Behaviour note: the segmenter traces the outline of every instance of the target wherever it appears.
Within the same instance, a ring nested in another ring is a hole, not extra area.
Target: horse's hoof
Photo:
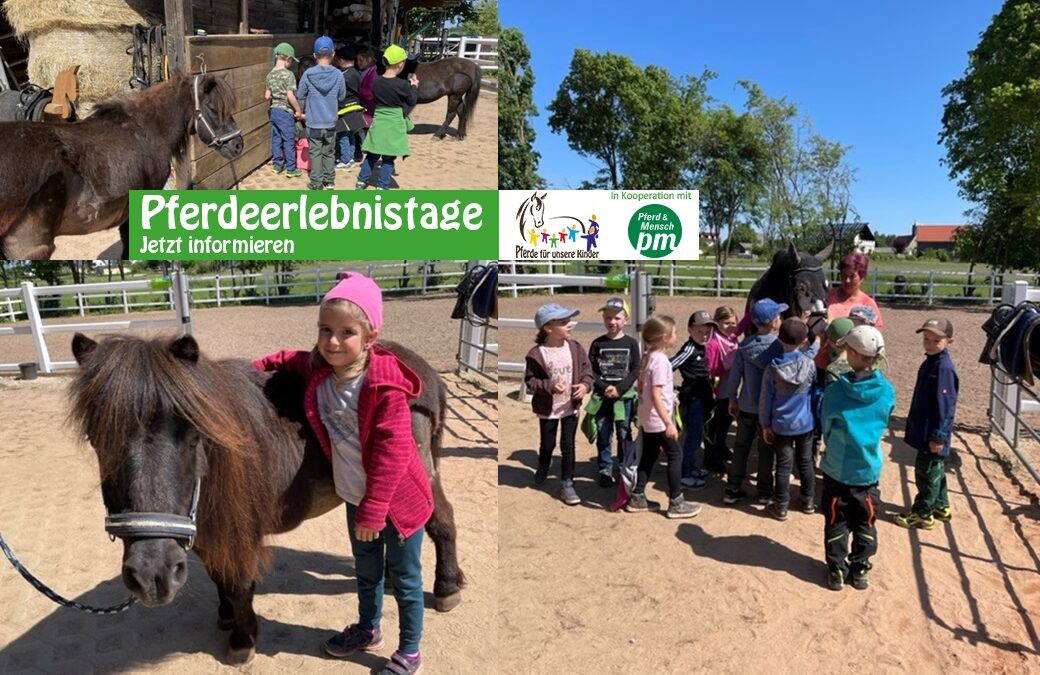
[[[252,661],[255,655],[255,647],[252,647],[237,649],[229,647],[227,654],[227,661],[229,665],[236,666],[242,666],[247,664]]]
[[[233,629],[233,619],[218,618],[217,625],[218,629],[224,631]]]
[[[434,609],[438,612],[449,612],[460,604],[461,600],[461,592],[458,591],[450,595],[434,598]]]

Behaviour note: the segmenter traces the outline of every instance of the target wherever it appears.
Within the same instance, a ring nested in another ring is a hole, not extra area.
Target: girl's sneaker
[[[359,181],[357,181],[355,187],[356,190],[365,190],[367,187],[367,182]]]
[[[285,172],[285,176],[288,178],[296,178],[302,176],[302,171],[298,170],[290,170]]]
[[[370,652],[380,650],[384,645],[383,636],[378,628],[371,631],[361,629],[358,624],[352,624],[339,633],[326,640],[323,646],[325,653],[336,658],[343,658],[348,657],[360,651],[366,651]]]
[[[945,523],[951,521],[952,517],[952,511],[950,506],[943,507],[934,509],[931,514],[934,519]]]
[[[272,166],[271,168],[271,172],[276,175],[283,173],[284,169],[285,168],[281,167]]]
[[[397,651],[395,651],[383,669],[379,671],[379,675],[416,675],[422,671],[422,664],[421,655],[417,654],[413,659]]]
[[[562,501],[566,504],[571,506],[575,506],[581,503],[581,500],[574,487],[572,481],[565,481],[562,486],[560,496]]]

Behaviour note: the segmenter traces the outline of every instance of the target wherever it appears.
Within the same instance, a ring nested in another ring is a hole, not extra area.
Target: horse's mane
[[[114,475],[123,461],[127,441],[160,416],[175,412],[196,429],[203,439],[208,465],[200,496],[198,548],[210,570],[229,583],[241,583],[258,578],[266,561],[261,535],[276,530],[278,497],[272,493],[261,449],[282,446],[276,426],[265,413],[271,411],[253,373],[245,363],[217,362],[200,355],[195,363],[185,361],[171,352],[172,339],[144,340],[129,336],[113,336],[99,342],[83,363],[71,387],[70,421],[88,437],[98,456],[103,481]]]

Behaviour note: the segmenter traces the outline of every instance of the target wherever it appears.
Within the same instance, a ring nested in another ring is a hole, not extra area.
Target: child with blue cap
[[[526,355],[524,377],[527,389],[532,395],[532,409],[539,419],[540,439],[538,465],[534,479],[536,486],[545,483],[555,449],[557,430],[560,434],[561,462],[561,500],[568,505],[579,505],[581,500],[573,486],[575,459],[575,440],[578,424],[578,413],[583,399],[592,389],[594,382],[593,370],[587,354],[581,344],[571,338],[572,320],[580,312],[554,303],[547,303],[539,307],[534,318],[538,331],[535,340],[536,345]]]
[[[316,39],[314,45],[314,57],[317,64],[306,71],[300,79],[297,95],[304,109],[310,155],[312,163],[308,188],[314,190],[333,189],[335,180],[334,158],[335,130],[339,100],[346,98],[346,89],[342,73],[331,65],[335,52],[334,44],[331,38],[323,36]]]
[[[755,302],[750,313],[756,332],[746,337],[736,351],[732,368],[719,394],[720,398],[730,399],[730,414],[737,419],[736,437],[723,500],[724,504],[735,504],[746,496],[742,489],[752,444],[757,438],[759,451],[758,476],[758,500],[763,506],[770,502],[773,491],[773,450],[761,435],[758,410],[763,373],[770,362],[781,351],[772,349],[782,320],[781,315],[789,306],[766,298]]]

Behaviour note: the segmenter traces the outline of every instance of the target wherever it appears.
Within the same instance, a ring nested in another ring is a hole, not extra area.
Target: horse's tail
[[[463,108],[461,115],[464,117],[467,124],[472,120],[479,96],[481,88],[481,78],[482,72],[478,64],[473,63],[475,73],[471,73],[471,84],[468,90],[464,95]]]
[[[431,456],[435,472],[439,472],[439,467],[441,456],[443,434],[446,423],[447,407],[447,387],[443,380],[438,376],[437,379],[440,385],[440,389],[438,397],[438,416],[434,423],[431,435]]]

